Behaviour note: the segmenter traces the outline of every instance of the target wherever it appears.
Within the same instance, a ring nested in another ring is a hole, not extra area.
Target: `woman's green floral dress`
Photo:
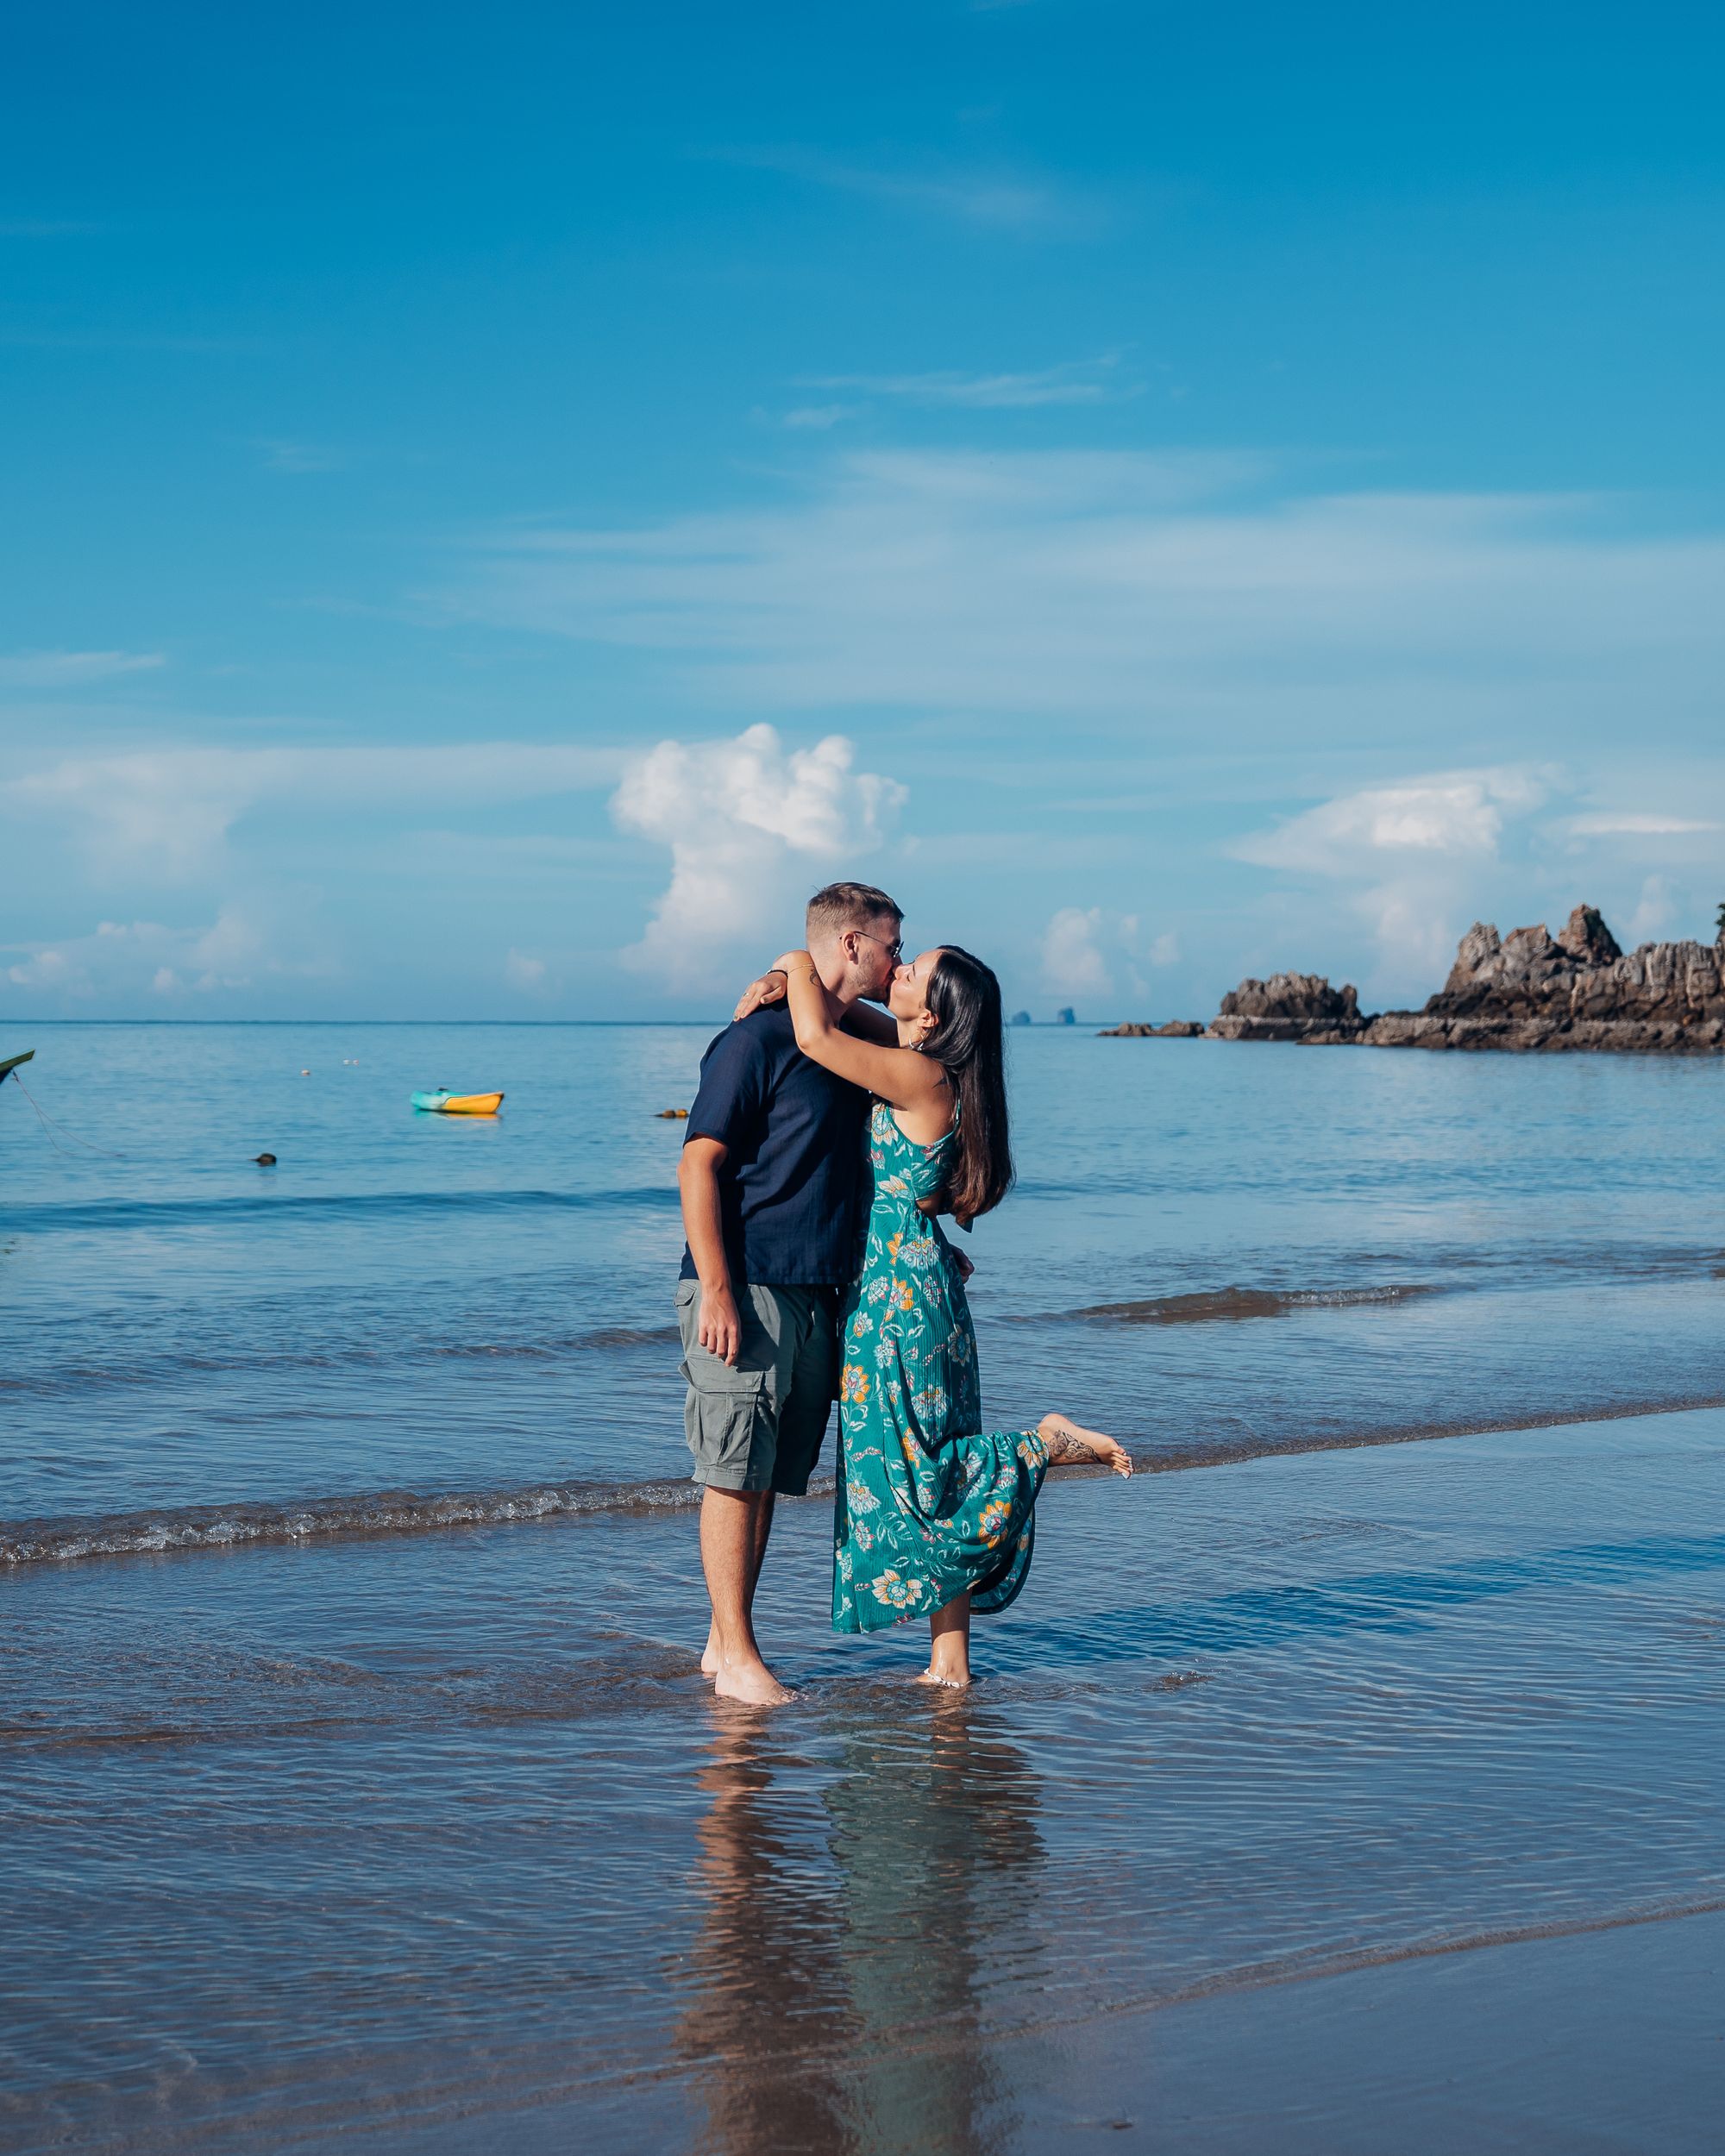
[[[1017,1596],[1028,1570],[1033,1545],[1033,1510],[1050,1455],[1036,1432],[981,1433],[979,1379],[972,1325],[952,1250],[938,1225],[917,1202],[940,1189],[954,1133],[925,1148],[906,1138],[888,1106],[876,1102],[869,1124],[873,1193],[863,1272],[844,1306],[840,1407],[841,1447],[835,1526],[834,1629],[869,1632],[938,1608],[968,1589],[976,1612],[1001,1610]]]

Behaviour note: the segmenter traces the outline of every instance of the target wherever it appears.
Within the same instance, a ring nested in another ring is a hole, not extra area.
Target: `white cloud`
[[[669,987],[697,987],[710,983],[715,962],[801,932],[797,904],[811,885],[841,872],[880,843],[906,790],[889,777],[853,771],[853,745],[842,736],[829,736],[811,749],[787,751],[774,727],[757,724],[734,738],[703,743],[663,742],[628,766],[612,805],[620,826],[666,845],[671,852],[672,877],[640,943],[624,955],[632,964],[658,973]]]
[[[41,650],[0,655],[0,687],[49,688],[79,686],[115,676],[159,668],[166,663],[165,654],[102,650],[97,651]]]
[[[248,809],[266,801],[330,810],[384,805],[498,803],[590,789],[613,780],[624,761],[622,753],[574,746],[480,743],[434,747],[242,749],[172,749],[104,757],[72,758],[0,784],[0,813],[64,815],[82,829],[100,867],[152,870],[174,881],[196,874],[220,856],[229,830]]]
[[[6,978],[16,988],[51,993],[74,1000],[122,997],[147,987],[157,996],[179,998],[247,989],[280,977],[315,978],[332,972],[329,958],[306,948],[303,924],[288,920],[269,924],[242,906],[224,904],[207,927],[175,928],[154,920],[102,921],[89,934],[28,949],[6,969]]]
[[[535,992],[543,988],[548,968],[543,960],[529,956],[511,948],[507,954],[504,969],[505,979],[510,986],[525,992]]]
[[[826,431],[856,412],[856,407],[842,404],[830,404],[822,405],[797,407],[786,411],[781,423],[786,428],[794,430]]]
[[[62,950],[41,945],[26,958],[8,967],[7,978],[11,984],[27,989],[62,987],[74,976],[72,965]]]
[[[1046,180],[1002,169],[862,165],[790,147],[724,153],[724,160],[913,211],[985,229],[1029,235],[1094,228],[1098,220],[1098,206]]]
[[[1148,993],[1139,962],[1158,968],[1180,962],[1178,932],[1168,931],[1155,937],[1145,949],[1139,917],[1099,907],[1067,906],[1053,913],[1039,941],[1044,986],[1064,1002],[1089,1002],[1104,1009],[1120,993],[1140,998]]]
[[[1413,856],[1433,856],[1446,861],[1496,854],[1507,812],[1523,813],[1543,804],[1548,782],[1524,768],[1505,768],[1428,776],[1394,786],[1365,789],[1328,801],[1289,819],[1273,830],[1239,840],[1229,849],[1235,857],[1260,865],[1327,876],[1351,876]]]
[[[1697,727],[1725,655],[1725,540],[1716,533],[1614,534],[1598,502],[1522,497],[1301,492],[1255,457],[1046,452],[977,454],[879,452],[830,456],[792,500],[621,530],[514,530],[498,535],[450,606],[473,617],[664,654],[707,695],[754,711],[863,707],[1100,722],[1188,742],[1195,724],[1230,727],[1235,751],[1301,741],[1502,738],[1507,727],[1531,755],[1571,755],[1587,732],[1612,742],[1650,705],[1679,730]]]
[[[267,437],[259,439],[254,445],[260,453],[267,469],[297,474],[329,473],[341,468],[346,461],[341,453],[326,446],[292,439]]]
[[[1631,813],[1609,812],[1576,816],[1568,820],[1567,829],[1574,837],[1628,836],[1670,836],[1717,831],[1722,827],[1717,823],[1654,813]]]
[[[1644,880],[1639,902],[1628,924],[1627,942],[1632,946],[1642,941],[1656,940],[1678,920],[1685,896],[1670,877],[1655,874]]]
[[[1427,774],[1389,786],[1365,788],[1319,805],[1270,830],[1239,840],[1227,849],[1234,857],[1254,864],[1349,885],[1349,909],[1369,926],[1379,952],[1380,979],[1399,982],[1423,979],[1446,964],[1459,931],[1458,922],[1481,903],[1482,878],[1498,861],[1508,825],[1532,817],[1547,799],[1559,774],[1522,766]]]
[[[969,374],[950,370],[903,374],[843,374],[803,378],[798,386],[859,393],[919,404],[987,410],[1100,404],[1136,395],[1138,386],[1112,379],[1119,355],[1108,354],[1094,360],[1063,363],[1037,371]]]
[[[1102,922],[1101,909],[1068,907],[1056,912],[1040,939],[1044,982],[1057,994],[1099,997],[1112,994],[1112,984],[1100,946]]]

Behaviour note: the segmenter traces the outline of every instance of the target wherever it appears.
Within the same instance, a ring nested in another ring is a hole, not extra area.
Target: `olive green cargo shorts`
[[[742,1344],[734,1367],[699,1344],[699,1282],[682,1280],[677,1287],[676,1307],[684,1354],[681,1370],[687,1382],[685,1413],[687,1439],[694,1460],[693,1481],[722,1489],[801,1495],[807,1489],[837,1389],[839,1291],[833,1288],[745,1284],[737,1293]]]

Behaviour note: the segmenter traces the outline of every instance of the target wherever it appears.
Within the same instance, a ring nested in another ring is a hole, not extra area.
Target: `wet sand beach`
[[[686,1520],[643,1515],[21,1569],[8,1580],[10,1699],[5,1735],[9,1912],[2,2134],[9,2149],[625,2147],[997,2151],[1090,2145],[1195,2148],[1704,2148],[1725,2090],[1715,1909],[1725,1904],[1725,1415],[1713,1411],[1204,1467],[1120,1483],[1075,1475],[1050,1489],[1032,1589],[979,1639],[983,1683],[962,1700],[920,1694],[911,1636],[837,1642],[815,1622],[828,1555],[825,1507],[787,1506],[761,1614],[802,1701],[773,1718],[715,1707],[693,1669],[702,1605]]]

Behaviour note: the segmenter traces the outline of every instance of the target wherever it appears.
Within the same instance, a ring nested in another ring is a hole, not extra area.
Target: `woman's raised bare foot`
[[[715,1696],[756,1706],[772,1707],[792,1702],[797,1695],[780,1683],[758,1658],[752,1660],[720,1661],[714,1675]]]
[[[1131,1457],[1118,1442],[1105,1433],[1082,1426],[1063,1413],[1053,1413],[1044,1416],[1038,1426],[1038,1434],[1049,1446],[1051,1463],[1104,1464],[1122,1476],[1130,1476],[1133,1470]]]

